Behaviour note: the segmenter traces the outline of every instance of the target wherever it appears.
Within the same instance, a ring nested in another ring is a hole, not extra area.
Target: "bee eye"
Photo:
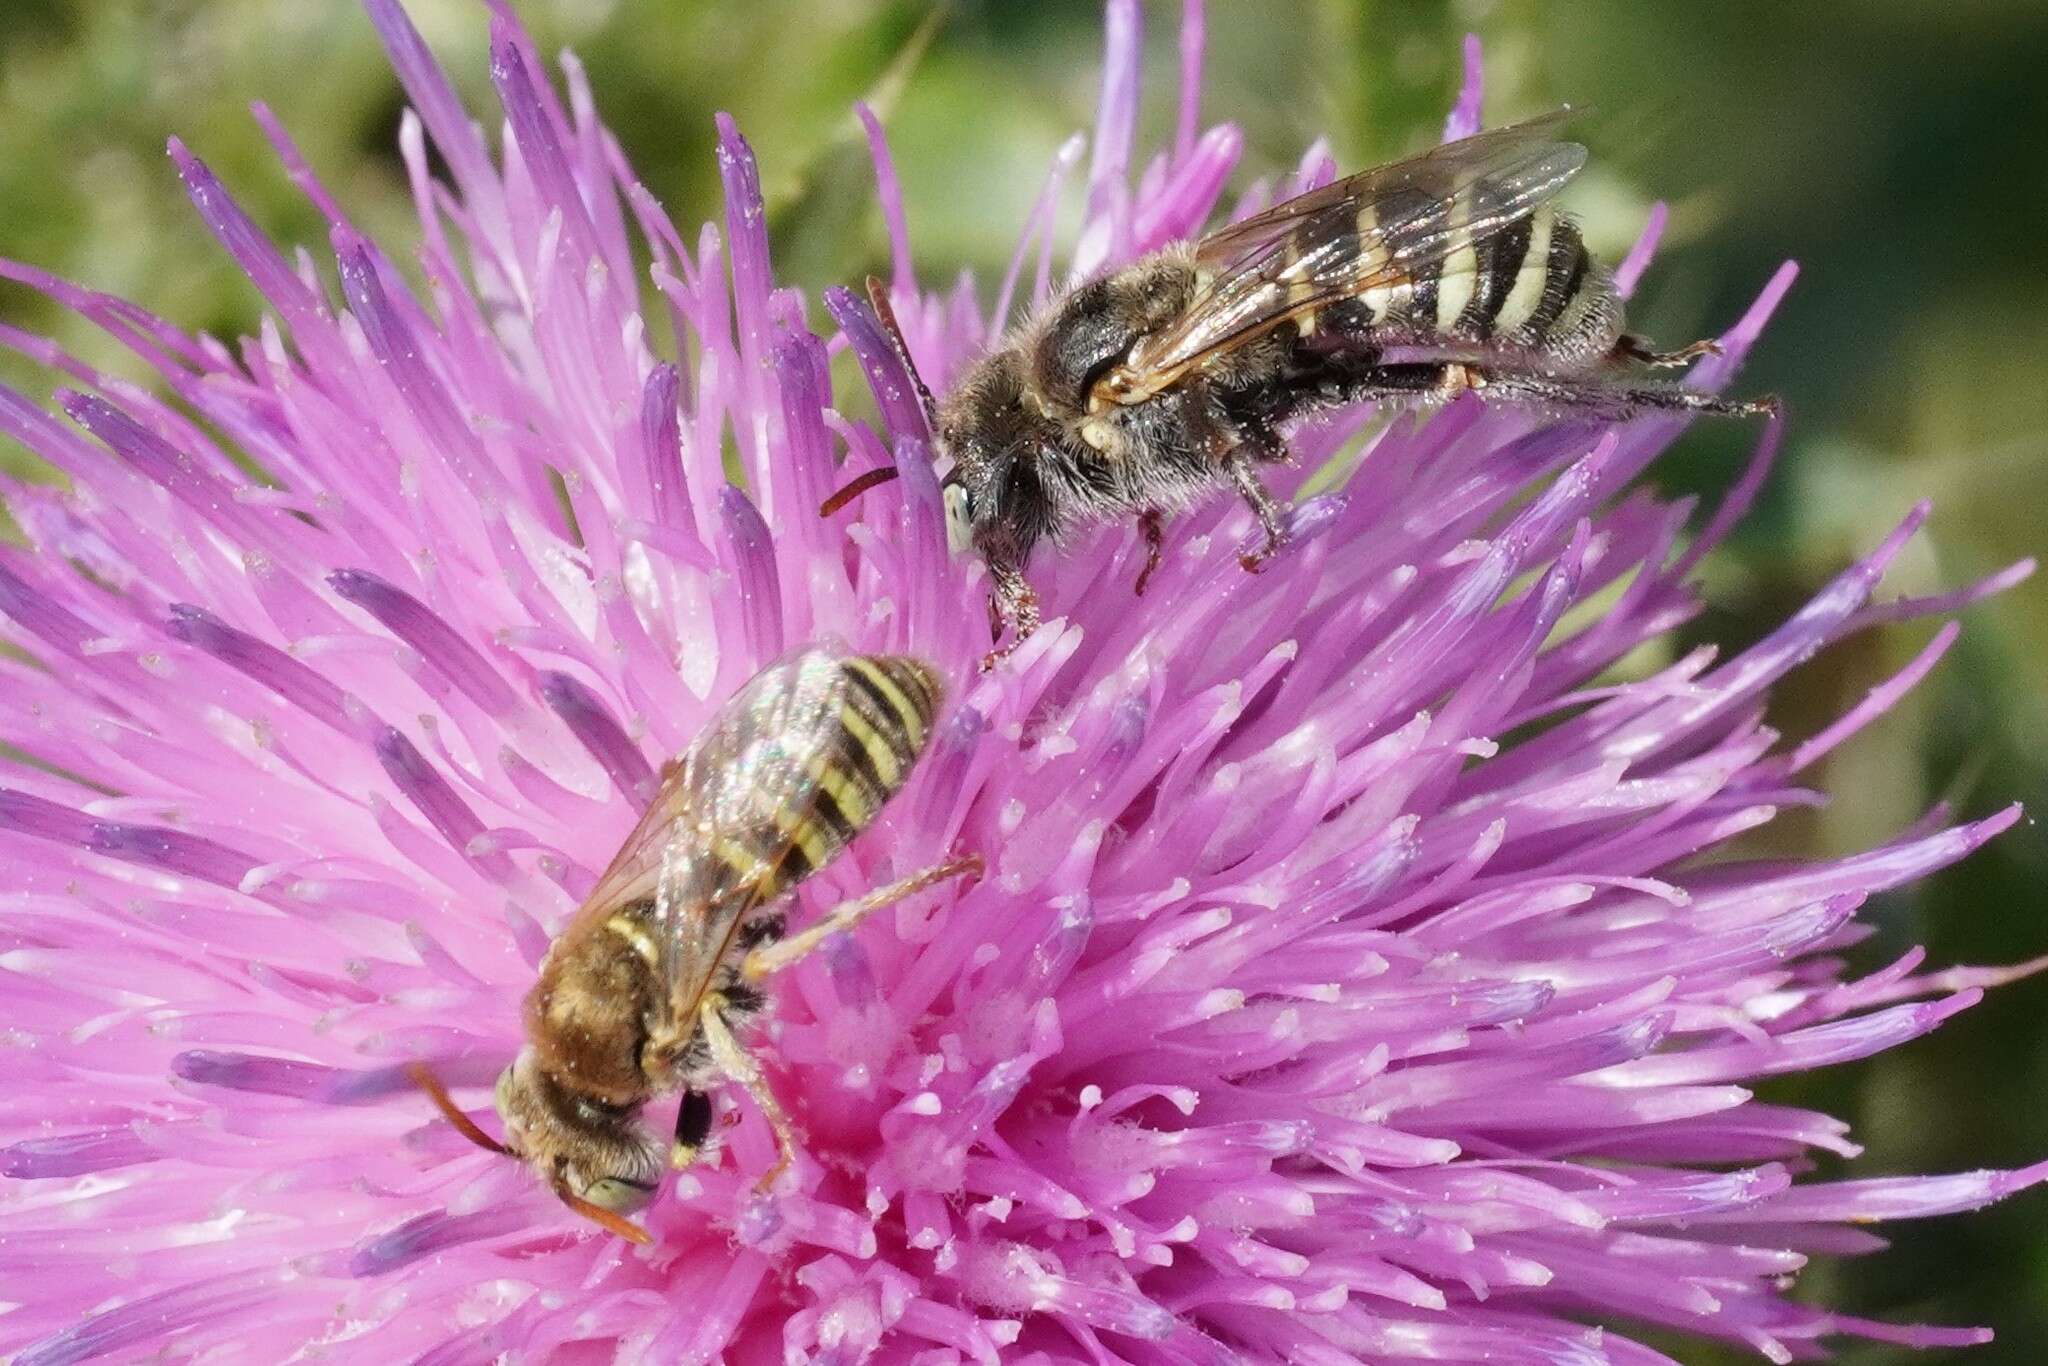
[[[947,538],[949,549],[955,555],[964,554],[971,548],[974,509],[972,496],[964,486],[956,483],[947,483],[943,491]]]
[[[513,1115],[513,1107],[511,1103],[512,1092],[515,1085],[515,1066],[508,1065],[501,1073],[495,1083],[493,1094],[494,1107],[501,1120],[509,1123]]]
[[[621,1177],[604,1177],[591,1182],[580,1194],[580,1198],[609,1211],[630,1215],[640,1210],[652,1201],[655,1188]]]

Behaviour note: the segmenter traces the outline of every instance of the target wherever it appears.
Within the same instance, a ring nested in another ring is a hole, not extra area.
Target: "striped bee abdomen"
[[[1489,248],[1494,305],[1489,315],[1473,319],[1473,336],[1567,360],[1589,359],[1607,354],[1621,334],[1622,311],[1608,272],[1593,260],[1573,219],[1545,204],[1527,218],[1480,244]]]
[[[1546,203],[1498,230],[1461,244],[1438,259],[1423,259],[1411,271],[1394,273],[1354,295],[1323,305],[1299,331],[1307,336],[1319,326],[1358,335],[1381,345],[1477,344],[1534,352],[1565,362],[1605,356],[1621,333],[1621,311],[1609,274],[1590,258],[1576,223]],[[1360,208],[1360,232],[1369,238],[1377,216],[1401,211],[1405,231],[1455,231],[1461,223],[1488,215],[1494,202],[1484,182],[1465,188],[1449,205],[1417,210],[1383,201]],[[1361,259],[1361,273],[1368,276],[1383,265],[1369,255]]]
[[[832,853],[870,823],[882,805],[904,785],[928,741],[944,690],[938,679],[922,661],[902,656],[853,656],[842,661],[848,684],[841,703],[836,737],[812,762],[816,784],[809,798],[810,815],[831,840]]]
[[[838,855],[908,780],[929,739],[943,695],[943,686],[928,664],[906,656],[851,655],[833,661],[841,675],[833,692],[837,700],[800,753],[793,748],[789,761],[803,765],[803,780],[789,784],[788,799],[762,814],[767,818],[717,851],[755,905],[767,904]]]

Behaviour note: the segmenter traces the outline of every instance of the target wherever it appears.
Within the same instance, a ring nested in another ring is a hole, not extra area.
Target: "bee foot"
[[[1143,596],[1149,581],[1162,562],[1163,556],[1164,522],[1162,515],[1156,510],[1148,510],[1139,516],[1140,527],[1146,543],[1147,555],[1145,564],[1137,578],[1134,590],[1135,596]]]
[[[1681,368],[1702,357],[1723,355],[1724,351],[1717,339],[1703,339],[1669,351],[1657,351],[1644,338],[1625,334],[1615,345],[1612,353],[1615,359],[1635,362],[1651,368]]]
[[[1293,538],[1286,530],[1275,529],[1270,531],[1264,543],[1259,549],[1241,554],[1239,558],[1240,565],[1247,573],[1260,574],[1268,563],[1292,542]]]
[[[985,654],[980,664],[980,672],[989,672],[1017,651],[1031,634],[1030,630],[1020,630],[1014,633],[1009,641],[992,649]]]
[[[790,1154],[786,1151],[782,1151],[773,1165],[754,1184],[753,1189],[755,1194],[764,1196],[772,1193],[774,1187],[781,1177],[790,1170],[792,1164]]]

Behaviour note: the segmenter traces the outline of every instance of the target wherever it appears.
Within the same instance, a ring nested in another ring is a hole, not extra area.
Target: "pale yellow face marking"
[[[1109,424],[1095,419],[1090,419],[1081,424],[1079,431],[1082,440],[1092,448],[1105,454],[1110,453],[1114,439],[1114,433]]]
[[[915,751],[923,746],[924,722],[917,708],[885,671],[868,659],[856,656],[846,660],[848,666],[858,670],[887,700],[903,728],[910,748]]]
[[[606,928],[626,941],[641,958],[652,968],[658,963],[658,947],[636,918],[622,914],[609,917],[604,924]]]
[[[1493,334],[1500,336],[1512,333],[1534,314],[1541,301],[1547,276],[1554,211],[1547,205],[1539,208],[1531,217],[1529,243],[1516,279],[1492,325]]]
[[[965,489],[956,484],[946,484],[943,493],[946,529],[949,553],[955,556],[966,554],[972,547],[973,529],[969,496]]]

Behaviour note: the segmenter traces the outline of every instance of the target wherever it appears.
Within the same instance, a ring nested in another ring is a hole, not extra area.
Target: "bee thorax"
[[[573,1079],[579,1089],[616,1105],[643,1099],[650,1087],[639,1062],[647,1025],[659,992],[654,963],[654,927],[648,922],[649,904],[637,903],[620,908],[592,933],[556,942],[526,1002],[527,1032],[541,1066],[555,1076]]]

